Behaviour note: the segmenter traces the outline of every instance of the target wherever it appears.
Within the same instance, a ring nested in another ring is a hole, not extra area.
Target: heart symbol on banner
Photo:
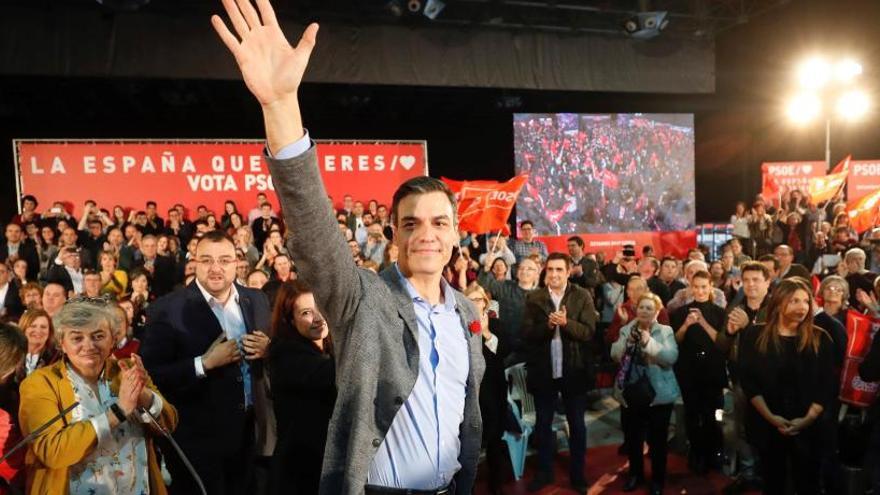
[[[414,166],[416,159],[413,155],[408,155],[406,156],[400,156],[399,162],[404,169],[409,170]]]
[[[806,165],[802,165],[802,169],[803,173],[808,174],[810,174],[812,170],[813,166],[810,164],[804,164]]]

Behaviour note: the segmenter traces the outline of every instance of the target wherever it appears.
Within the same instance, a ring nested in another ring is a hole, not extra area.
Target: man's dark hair
[[[551,260],[564,260],[567,269],[570,269],[572,264],[571,258],[568,254],[559,252],[554,252],[549,254],[546,260],[545,266],[547,266]]]
[[[671,262],[675,264],[679,263],[677,262],[679,261],[675,258],[670,256],[667,256],[661,259],[660,261],[660,265],[661,265],[667,262]]]
[[[193,229],[194,230],[195,230],[199,227],[197,226],[203,225],[208,226],[208,222],[207,221],[203,219],[200,219],[192,223]]]
[[[647,256],[648,254],[653,252],[653,246],[649,245],[645,245],[644,247],[643,245],[642,252],[643,256]]]
[[[29,195],[24,195],[22,198],[22,204],[26,201],[30,201],[34,203],[36,208],[39,204],[35,196],[28,194]]]
[[[567,239],[567,242],[575,242],[580,248],[584,248],[585,244],[583,240],[580,236],[572,236]]]
[[[197,246],[204,242],[213,242],[215,243],[228,242],[234,246],[235,246],[234,240],[227,234],[225,230],[219,229],[205,232],[198,240]]]
[[[400,202],[405,198],[414,195],[420,195],[435,192],[440,192],[445,194],[452,207],[453,216],[452,220],[454,226],[457,226],[457,203],[454,195],[447,185],[442,181],[438,179],[425,176],[419,176],[408,180],[399,186],[393,196],[391,211],[391,217],[392,223],[396,226],[398,222],[398,210]]]
[[[527,225],[534,227],[534,225],[532,221],[530,220],[524,220],[520,222],[519,227],[522,228]]]
[[[146,202],[146,207],[150,207],[151,206],[155,208],[157,205],[155,201],[151,200],[150,200]]]
[[[770,280],[771,276],[770,270],[763,263],[754,261],[749,261],[741,264],[740,267],[741,273],[743,274],[748,271],[754,271],[761,272],[765,280]],[[778,264],[778,259],[773,265],[778,269],[777,262]],[[767,256],[773,256],[772,254]]]
[[[204,205],[198,205],[196,208],[196,210],[200,210],[202,209],[207,210],[207,207]]]
[[[778,271],[780,268],[780,262],[777,256],[773,254],[766,254],[759,257],[758,262],[773,261],[774,270]]]

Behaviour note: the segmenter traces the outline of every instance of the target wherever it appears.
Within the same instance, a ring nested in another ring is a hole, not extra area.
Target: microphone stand
[[[63,417],[80,404],[77,400],[75,402],[63,410],[57,415],[32,432],[15,445],[0,458],[0,463],[4,462],[9,457],[20,448],[34,440],[38,436],[50,426]]]
[[[163,427],[147,409],[143,408],[138,408],[137,411],[140,417],[149,421],[169,442],[175,450],[182,461],[201,490],[202,495],[207,495],[207,492],[202,480],[181,448],[174,439],[168,430]]]

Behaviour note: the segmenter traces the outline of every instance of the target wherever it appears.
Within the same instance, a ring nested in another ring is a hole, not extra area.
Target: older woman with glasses
[[[37,369],[20,386],[21,402],[20,421],[23,434],[27,435],[43,426],[62,411],[76,404],[62,419],[51,424],[34,439],[26,455],[25,464],[27,472],[26,491],[31,494],[63,493],[76,494],[166,494],[151,437],[152,427],[143,422],[147,412],[168,430],[174,429],[178,420],[175,409],[163,399],[151,381],[139,357],[134,354],[131,360],[120,361],[110,358],[115,343],[112,307],[103,300],[79,297],[67,302],[54,318],[56,339],[64,357],[52,366]]]
[[[846,279],[837,275],[826,276],[821,283],[819,289],[819,294],[822,299],[822,308],[823,312],[836,319],[846,326],[846,315],[848,308],[848,301],[850,297],[850,292],[849,285]]]

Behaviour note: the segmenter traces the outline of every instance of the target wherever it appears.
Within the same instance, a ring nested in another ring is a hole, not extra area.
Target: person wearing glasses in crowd
[[[522,220],[519,226],[520,238],[513,242],[513,251],[516,257],[517,264],[532,254],[536,254],[540,256],[542,261],[547,259],[548,255],[548,250],[546,244],[542,241],[538,240],[534,238],[534,225],[532,221],[528,220]]]
[[[110,305],[104,300],[78,297],[67,302],[55,318],[57,338],[64,358],[30,374],[21,384],[20,424],[24,435],[29,434],[72,405],[78,403],[62,420],[53,423],[37,435],[28,448],[25,461],[27,475],[26,492],[33,495],[55,493],[83,494],[106,493],[139,495],[143,493],[166,494],[152,439],[156,432],[143,418],[144,413],[150,414],[168,430],[174,430],[178,414],[151,381],[138,356],[134,355],[131,360],[119,361],[109,358],[115,343]]]
[[[177,406],[181,419],[176,437],[210,493],[243,494],[252,492],[255,439],[254,396],[253,384],[263,376],[262,361],[269,343],[269,337],[263,332],[269,328],[269,305],[264,293],[234,284],[237,258],[233,241],[220,229],[205,233],[198,241],[195,257],[196,265],[195,282],[154,302],[147,310],[147,323],[141,343],[141,350],[146,366],[158,385]],[[198,490],[192,476],[176,456],[169,456],[166,461],[173,480],[171,494],[190,494]]]

